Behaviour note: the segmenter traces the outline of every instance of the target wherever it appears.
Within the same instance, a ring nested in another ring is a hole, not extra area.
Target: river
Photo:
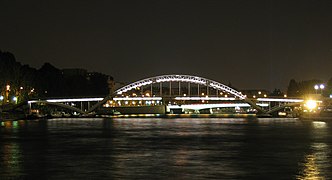
[[[0,179],[142,179],[332,179],[332,121],[322,121],[290,119],[221,118],[87,118],[69,119],[26,120],[2,122],[0,138]]]

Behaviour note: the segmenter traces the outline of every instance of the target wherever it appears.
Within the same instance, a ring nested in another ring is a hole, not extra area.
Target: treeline
[[[6,89],[8,91],[7,86],[10,85],[10,95],[15,96],[46,97],[76,97],[99,96],[104,96],[108,94],[108,85],[107,83],[109,76],[96,72],[90,73],[83,69],[67,69],[61,70],[46,62],[40,69],[33,68],[28,65],[23,65],[17,61],[12,53],[0,51],[0,87],[2,97],[5,96]]]
[[[311,80],[302,81],[296,82],[296,80],[292,79],[290,80],[287,91],[287,95],[290,97],[300,97],[307,94],[321,94],[324,96],[328,96],[332,93],[331,89],[332,85],[332,77],[328,82],[324,82],[320,80],[315,79]],[[324,88],[322,90],[319,86],[322,85],[323,85]],[[314,88],[316,84],[319,88],[317,89]]]

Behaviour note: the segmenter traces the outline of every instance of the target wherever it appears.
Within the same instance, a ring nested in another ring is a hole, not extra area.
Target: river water
[[[2,122],[0,138],[0,179],[159,179],[332,179],[332,121],[304,121],[296,119],[284,119],[198,118],[171,118],[167,119],[159,118],[129,118],[109,119],[105,118],[83,119],[24,120],[12,122]]]

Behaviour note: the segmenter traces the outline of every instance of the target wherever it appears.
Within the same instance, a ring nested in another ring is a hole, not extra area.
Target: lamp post
[[[319,86],[321,90],[321,95],[324,88],[325,88],[324,84],[320,84],[320,86]]]
[[[317,91],[319,88],[319,86],[317,85],[314,86],[314,88],[317,95]]]
[[[314,88],[316,92],[317,95],[317,90],[320,89],[320,93],[322,94],[322,92],[325,87],[325,85],[323,84],[317,85],[317,83],[314,87]]]

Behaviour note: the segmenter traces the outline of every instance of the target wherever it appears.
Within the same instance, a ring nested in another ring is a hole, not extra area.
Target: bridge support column
[[[190,86],[190,82],[188,82],[188,95],[190,98],[191,87]]]
[[[178,86],[179,84],[179,96],[181,96],[181,83],[180,80]]]
[[[200,96],[200,87],[198,83],[198,96]]]
[[[170,80],[169,89],[169,94],[171,98],[171,94],[173,93],[171,93],[172,89],[172,85]]]
[[[153,89],[152,82],[150,88],[151,97],[153,97]]]
[[[206,95],[209,95],[209,86],[207,84],[207,90]]]

